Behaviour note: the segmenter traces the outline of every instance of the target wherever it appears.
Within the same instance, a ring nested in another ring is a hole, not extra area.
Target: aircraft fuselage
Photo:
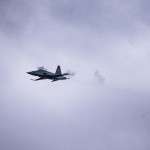
[[[46,70],[41,69],[43,70],[41,70],[26,72],[31,75],[40,77],[40,78],[35,80],[35,81],[39,80],[48,79],[55,81],[59,80],[63,80],[70,79],[63,76],[66,75],[70,75],[67,73],[62,74],[61,71],[60,66],[58,66],[56,72],[57,73],[52,73]]]

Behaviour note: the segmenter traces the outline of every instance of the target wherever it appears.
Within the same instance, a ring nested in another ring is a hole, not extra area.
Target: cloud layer
[[[27,0],[0,0],[0,47],[1,51],[0,60],[1,65],[0,104],[0,149],[5,150],[34,150],[47,150],[52,149],[57,150],[62,149],[66,150],[75,149],[89,150],[93,149],[112,150],[146,150],[150,148],[149,140],[150,136],[150,114],[149,109],[150,103],[149,99],[150,79],[150,71],[149,66],[150,62],[149,41],[150,36],[149,23],[149,0],[130,0],[115,0],[111,1],[105,0],[96,0],[92,1],[88,0],[80,1],[82,0],[57,0],[53,1]],[[52,83],[48,81],[32,82],[26,72],[36,69],[39,66],[43,66],[52,72],[55,72],[57,64],[61,65],[63,72],[70,70],[77,74],[69,80]],[[106,78],[102,85],[97,80],[101,81]],[[95,70],[99,71],[94,76]]]

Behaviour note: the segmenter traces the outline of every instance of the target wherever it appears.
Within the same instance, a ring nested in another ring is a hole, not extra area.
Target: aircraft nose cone
[[[32,75],[32,72],[25,72],[28,74]]]

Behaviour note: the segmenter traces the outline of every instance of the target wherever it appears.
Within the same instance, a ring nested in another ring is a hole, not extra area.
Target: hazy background
[[[1,62],[0,74],[0,150],[146,150],[150,149],[150,97],[149,93],[150,87],[150,11],[150,2],[147,0],[43,0],[0,0],[0,64]],[[36,69],[36,67],[43,66],[52,72],[55,72],[57,65],[61,65],[63,73],[69,69],[77,74],[69,80],[56,82],[53,83],[48,80],[34,82],[30,80],[32,77],[25,73]]]

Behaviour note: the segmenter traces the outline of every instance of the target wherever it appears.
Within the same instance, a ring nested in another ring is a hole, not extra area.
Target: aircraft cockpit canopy
[[[37,67],[38,71],[39,71],[48,70],[43,67],[43,66],[41,67]]]

